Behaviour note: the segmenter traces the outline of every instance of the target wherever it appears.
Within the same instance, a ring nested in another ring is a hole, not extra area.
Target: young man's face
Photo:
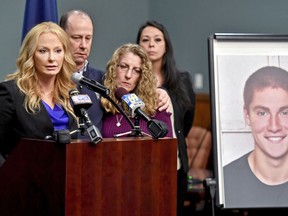
[[[258,149],[264,152],[264,154],[270,157],[276,158],[280,158],[281,156],[288,155],[288,92],[287,92],[281,88],[273,88],[269,87],[262,90],[258,90],[254,92],[253,98],[250,105],[249,104],[248,110],[244,109],[244,115],[246,122],[251,128],[253,137],[255,141],[255,149]]]

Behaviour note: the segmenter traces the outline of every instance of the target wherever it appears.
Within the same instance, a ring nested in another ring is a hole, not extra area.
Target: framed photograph
[[[270,70],[288,71],[288,35],[258,34],[231,34],[219,33],[208,37],[210,88],[212,125],[215,180],[217,184],[216,197],[216,204],[221,207],[230,209],[253,208],[263,208],[288,207],[288,172],[279,170],[265,165],[273,162],[278,167],[277,160],[281,155],[272,155],[267,161],[264,156],[263,149],[272,145],[276,153],[276,146],[280,139],[275,137],[270,139],[271,143],[261,147],[260,136],[267,140],[266,135],[253,134],[258,129],[253,129],[254,123],[252,124],[248,117],[250,113],[249,106],[245,106],[244,101],[244,87],[248,79],[255,71]],[[261,114],[269,117],[269,126],[277,124],[274,115],[274,111],[267,110],[263,111],[263,107],[257,108],[258,118]],[[282,163],[288,163],[288,150],[285,152],[286,148],[288,149],[288,138],[286,138],[285,143],[281,143],[283,150],[283,155],[281,152]],[[270,95],[266,102],[276,100],[279,94],[274,93],[275,97]],[[286,114],[286,110],[277,112],[276,116]],[[263,150],[261,153],[251,153],[257,148]],[[251,91],[251,101],[256,98],[260,100],[260,96],[254,97]],[[288,135],[282,131],[282,135]],[[286,164],[286,170],[288,170],[288,164]],[[264,91],[258,90],[259,94]]]

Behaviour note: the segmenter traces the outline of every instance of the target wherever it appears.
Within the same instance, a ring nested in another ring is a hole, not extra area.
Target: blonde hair
[[[110,97],[120,105],[120,102],[116,100],[115,94],[114,96],[117,87],[115,82],[116,76],[116,68],[119,63],[121,59],[125,54],[130,52],[140,57],[141,61],[141,69],[142,71],[140,77],[139,82],[133,91],[145,104],[145,106],[143,109],[149,116],[154,115],[157,103],[156,84],[156,79],[153,73],[152,68],[152,64],[147,54],[143,48],[136,44],[127,43],[123,45],[116,49],[111,58],[108,62],[106,66],[106,72],[104,75],[104,85],[110,89]],[[102,97],[101,101],[103,108],[108,112],[112,112],[114,115],[117,111],[116,108],[106,99]]]
[[[36,51],[37,46],[40,35],[44,33],[51,33],[55,34],[63,45],[64,53],[64,59],[62,67],[60,71],[57,75],[55,81],[55,87],[53,95],[54,102],[60,104],[70,113],[75,116],[69,100],[69,91],[77,86],[72,82],[71,77],[72,73],[76,70],[76,65],[73,59],[72,55],[70,51],[69,40],[65,31],[61,27],[56,24],[52,22],[42,22],[31,29],[27,34],[21,46],[16,64],[17,64],[17,68],[16,72],[11,74],[7,75],[6,79],[10,80],[14,79],[16,83],[19,88],[25,95],[24,105],[27,112],[34,113],[40,109],[40,99],[41,101],[39,90],[37,86],[38,80],[37,73],[35,72],[35,68],[34,55]]]

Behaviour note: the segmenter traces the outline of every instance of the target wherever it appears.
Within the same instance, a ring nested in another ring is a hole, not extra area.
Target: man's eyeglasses
[[[136,67],[130,68],[129,65],[123,63],[119,63],[117,66],[121,71],[126,73],[127,72],[130,70],[132,70],[132,72],[133,74],[137,75],[141,74],[142,70],[141,68]]]

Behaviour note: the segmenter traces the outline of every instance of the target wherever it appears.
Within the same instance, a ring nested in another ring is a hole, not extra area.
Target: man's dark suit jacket
[[[102,126],[103,110],[100,101],[100,97],[101,95],[87,88],[87,87],[80,84],[79,86],[78,84],[78,89],[81,94],[88,94],[93,103],[91,107],[89,107],[87,111],[90,118],[94,126],[96,126],[101,132]],[[103,75],[103,71],[90,67],[88,62],[87,69],[83,72],[83,76],[87,78],[98,82],[102,84],[103,83],[102,79]]]

